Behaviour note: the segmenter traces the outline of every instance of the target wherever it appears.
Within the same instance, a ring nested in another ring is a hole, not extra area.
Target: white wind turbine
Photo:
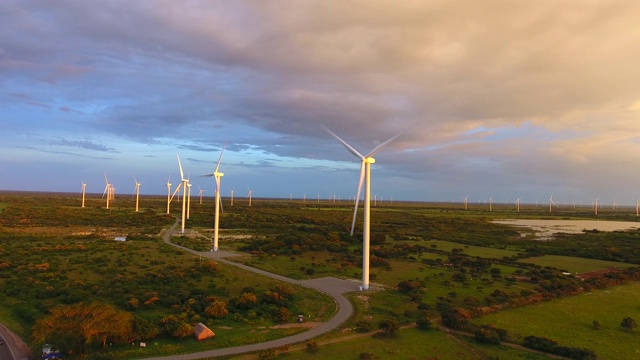
[[[520,212],[520,199],[518,196],[517,201],[517,212]]]
[[[234,191],[232,189],[231,192],[231,206],[233,206]]]
[[[167,182],[166,185],[168,189],[167,204],[167,209],[166,213],[167,215],[170,214],[170,210],[171,194],[171,189],[170,176],[171,176],[170,174]]]
[[[86,189],[86,185],[81,179],[82,188],[81,186],[82,196],[82,206],[80,207],[84,208],[85,206],[85,199]]]
[[[102,197],[104,198],[106,194],[106,209],[109,209],[109,202],[111,198],[112,194],[111,195],[112,188],[111,184],[108,183],[108,178],[107,180],[106,172],[104,176],[105,178],[105,182],[106,184],[104,192]]]
[[[203,175],[209,177],[214,176],[216,184],[215,203],[214,233],[213,246],[211,251],[218,251],[218,245],[219,223],[219,215],[221,202],[220,193],[220,189],[221,177],[225,175],[219,171],[221,161],[225,148],[223,147],[217,164],[215,169],[212,174]],[[249,197],[251,194],[251,189],[249,192]]]
[[[468,208],[468,196],[469,195],[465,196],[464,201],[464,209],[467,210]]]
[[[598,198],[596,198],[595,201],[595,207],[594,205],[595,213],[596,217],[598,214]]]
[[[492,195],[489,199],[489,210],[491,213],[492,209]]]
[[[639,211],[639,201],[640,200],[636,199],[636,215],[637,217],[640,216]]]
[[[198,193],[199,198],[199,203],[201,206],[202,202],[203,192],[207,190],[203,190],[198,184],[199,194]]]
[[[355,204],[351,232],[351,237],[353,235],[358,207],[358,203],[363,183],[365,184],[364,209],[363,236],[363,281],[362,290],[369,290],[369,268],[370,264],[369,260],[370,250],[370,218],[371,196],[370,192],[371,188],[370,173],[371,164],[375,163],[375,159],[372,157],[386,145],[401,134],[397,134],[376,147],[369,153],[365,157],[330,130],[326,128],[324,129],[344,145],[350,152],[361,160],[361,169],[359,182]]]
[[[252,191],[249,187],[248,190],[248,202],[249,200],[248,206],[252,206]]]
[[[181,164],[179,157],[180,156],[177,156],[180,172],[181,178],[181,182],[180,186],[182,187],[183,191],[182,215],[181,224],[181,233],[185,233],[185,224],[186,218],[185,220],[186,212],[186,197],[188,190],[188,180],[184,178],[183,170]],[[176,192],[179,188],[179,186],[176,190]]]
[[[554,205],[555,204],[553,200],[553,192],[550,196],[549,203],[549,211],[551,214],[552,210],[552,205]]]
[[[136,198],[136,207],[135,212],[139,212],[139,195],[140,185],[142,185],[138,182],[136,181],[138,180],[134,177],[135,186]]]

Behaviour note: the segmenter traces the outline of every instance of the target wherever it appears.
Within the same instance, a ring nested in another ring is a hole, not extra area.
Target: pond
[[[534,231],[536,237],[540,240],[548,240],[552,239],[554,234],[561,233],[581,233],[586,230],[613,231],[637,229],[640,228],[640,223],[636,222],[620,221],[577,220],[546,220],[524,219],[504,219],[493,221],[496,223],[528,228]],[[524,232],[521,236],[527,236]]]

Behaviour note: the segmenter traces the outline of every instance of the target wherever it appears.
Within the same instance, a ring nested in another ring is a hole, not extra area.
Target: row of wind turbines
[[[359,159],[361,164],[357,193],[354,199],[355,203],[350,234],[353,236],[361,192],[364,184],[363,244],[362,283],[361,290],[368,290],[370,286],[370,274],[369,270],[370,262],[370,219],[371,197],[371,164],[375,163],[374,155],[378,153],[381,149],[399,136],[399,133],[377,146],[367,154],[363,155],[333,132],[324,127],[327,132],[341,143],[348,151]],[[179,156],[177,156],[181,179],[180,183],[172,194],[170,178],[167,182],[167,215],[170,210],[170,204],[176,194],[180,197],[179,191],[182,187],[182,208],[181,233],[185,233],[185,224],[189,216],[190,184],[189,179],[185,178]],[[214,172],[202,176],[214,177],[216,184],[213,243],[211,251],[218,251],[219,214],[222,209],[220,195],[221,178],[225,175],[219,171],[225,147],[223,147]],[[110,199],[114,198],[115,190],[105,176],[106,187],[103,196],[107,196],[107,209]],[[134,178],[136,185],[136,211],[138,211],[139,183]],[[558,205],[554,202],[552,193],[549,200],[549,210],[551,213],[553,205]],[[83,208],[86,184],[82,183],[83,196]],[[521,201],[518,197],[516,209],[520,210]],[[465,197],[464,202],[465,210],[468,205],[468,197]],[[249,188],[249,205],[251,205],[251,198],[252,192]],[[201,201],[204,190],[200,189],[199,197]],[[597,216],[598,203],[595,199],[595,209]],[[490,201],[490,210],[492,210],[493,200],[491,196]],[[233,191],[231,191],[231,203],[233,206]],[[636,201],[636,212],[638,215],[638,201]],[[306,193],[304,197],[306,202]]]
[[[369,260],[370,256],[370,219],[371,197],[371,164],[375,163],[373,156],[401,134],[396,135],[379,145],[366,155],[360,153],[337,135],[328,129],[324,128],[327,132],[339,141],[344,147],[361,161],[361,167],[357,193],[354,199],[355,204],[350,235],[353,236],[361,192],[364,184],[364,208],[363,231],[363,253],[362,290],[366,290],[370,288]],[[177,157],[181,178],[180,182],[172,194],[171,189],[170,176],[167,182],[167,214],[170,214],[170,204],[176,194],[181,197],[179,192],[182,188],[182,199],[181,233],[185,233],[185,225],[189,215],[190,190],[191,186],[189,179],[184,177],[184,173],[179,156]],[[219,251],[218,241],[219,235],[219,215],[222,208],[220,196],[221,178],[225,175],[219,171],[225,147],[223,148],[213,173],[202,175],[208,177],[214,177],[216,185],[215,197],[214,230],[213,242],[211,251]],[[109,202],[115,198],[115,187],[108,180],[105,173],[105,189],[103,195],[107,202],[107,210],[109,207]],[[139,211],[139,200],[140,184],[134,176],[135,185],[136,211]],[[82,207],[85,207],[86,184],[82,181]],[[251,203],[252,191],[249,189],[248,198],[250,207]],[[199,188],[200,203],[202,201],[202,194],[205,190]],[[233,189],[231,195],[231,205],[233,205]],[[306,193],[304,197],[306,202]]]

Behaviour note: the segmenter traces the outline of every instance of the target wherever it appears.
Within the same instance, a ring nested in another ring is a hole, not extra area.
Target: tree
[[[382,320],[379,324],[379,328],[387,335],[394,335],[399,329],[399,323],[397,319],[393,318],[393,319]]]
[[[127,312],[119,310],[108,304],[95,302],[91,303],[80,303],[52,308],[50,314],[37,320],[32,329],[32,337],[38,342],[51,344],[60,349],[78,353],[82,353],[86,345],[94,343],[101,343],[102,347],[106,347],[107,338],[113,342],[120,343],[127,342],[132,335],[133,315]]]
[[[631,332],[633,330],[637,327],[637,324],[633,318],[629,317],[625,317],[622,321],[621,324],[622,328],[627,332]]]
[[[219,300],[215,300],[205,309],[205,313],[213,318],[220,319],[224,318],[228,313],[227,306],[227,304],[223,301]]]
[[[280,307],[274,312],[273,317],[275,321],[284,322],[288,321],[288,320],[291,316],[291,315],[290,311],[286,308],[284,307]]]
[[[420,317],[416,322],[417,328],[424,330],[428,330],[431,328],[431,324],[432,324],[430,319],[426,317]]]
[[[193,334],[193,328],[194,327],[187,323],[182,322],[173,333],[172,336],[181,340],[185,337],[190,335]]]

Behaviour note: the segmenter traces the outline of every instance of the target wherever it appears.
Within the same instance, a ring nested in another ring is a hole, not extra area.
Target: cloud
[[[118,153],[115,148],[110,147],[87,140],[69,140],[60,138],[62,139],[53,140],[49,141],[49,145],[55,145],[59,146],[79,148],[84,149],[98,151],[103,152]]]

